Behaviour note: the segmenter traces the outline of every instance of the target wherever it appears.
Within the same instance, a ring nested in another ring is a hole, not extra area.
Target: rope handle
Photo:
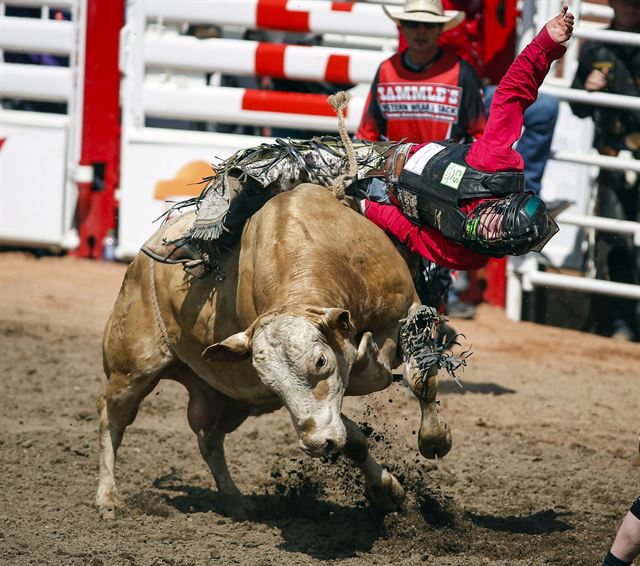
[[[336,111],[338,118],[338,130],[347,154],[349,167],[347,173],[337,177],[329,188],[333,191],[334,195],[340,200],[344,199],[347,181],[354,177],[357,172],[357,164],[356,157],[353,145],[348,135],[344,121],[344,111],[350,99],[349,93],[345,91],[340,91],[328,97],[328,102]]]

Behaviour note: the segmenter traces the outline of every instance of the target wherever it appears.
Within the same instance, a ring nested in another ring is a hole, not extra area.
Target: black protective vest
[[[524,174],[517,172],[483,172],[472,167],[465,161],[471,145],[444,141],[430,144],[420,149],[408,160],[397,179],[389,179],[396,197],[405,216],[417,224],[425,224],[435,227],[447,237],[458,242],[465,242],[465,223],[467,216],[459,207],[462,201],[466,199],[490,197],[502,197],[524,191]]]

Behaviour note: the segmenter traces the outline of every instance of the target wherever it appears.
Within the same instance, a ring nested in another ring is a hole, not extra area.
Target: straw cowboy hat
[[[464,13],[460,11],[448,10],[444,11],[441,0],[406,0],[402,9],[400,6],[391,6],[383,5],[383,10],[396,24],[401,25],[402,21],[409,21],[429,23],[438,23],[443,24],[443,32],[455,27],[464,20]]]

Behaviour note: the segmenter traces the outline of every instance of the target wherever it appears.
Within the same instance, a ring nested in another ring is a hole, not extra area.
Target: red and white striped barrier
[[[169,84],[161,85],[150,83],[143,86],[143,106],[145,116],[168,119],[203,121],[247,125],[259,124],[265,126],[316,130],[336,133],[337,127],[337,118],[325,95],[235,88],[188,85],[183,88]],[[355,131],[359,123],[365,101],[363,96],[351,99],[345,111],[345,125],[350,132]]]
[[[282,92],[205,85],[204,75],[217,72],[234,76],[266,76],[286,79],[360,85],[345,111],[347,130],[354,132],[359,123],[367,90],[366,84],[372,80],[379,63],[391,54],[380,49],[350,49],[319,46],[303,46],[230,39],[199,39],[178,34],[177,29],[185,29],[185,23],[215,25],[225,31],[229,25],[239,35],[243,29],[270,29],[321,34],[346,34],[372,38],[397,37],[397,29],[379,5],[347,2],[274,0],[150,2],[131,0],[127,5],[127,23],[122,35],[120,68],[124,79],[121,99],[123,120],[121,161],[119,245],[117,251],[120,256],[134,255],[148,234],[151,221],[163,212],[167,205],[154,189],[157,182],[176,178],[176,198],[184,198],[186,188],[178,182],[177,172],[194,161],[209,161],[227,157],[236,150],[262,143],[266,138],[173,129],[144,126],[149,119],[171,121],[274,127],[337,133],[337,118],[325,95]]]
[[[325,0],[218,0],[211,2],[184,0],[179,2],[148,2],[145,8],[148,17],[159,21],[201,23],[214,23],[221,26],[238,26],[253,29],[266,29],[301,32],[348,34],[352,35],[386,37],[397,37],[397,27],[383,12],[381,5],[347,1],[333,2]]]
[[[44,53],[55,55],[69,56],[73,53],[75,26],[73,22],[17,17],[3,17],[1,22],[0,49],[7,52],[30,53]],[[48,67],[2,62],[2,80],[0,80],[0,95],[11,98],[60,102],[67,102],[73,94],[73,69],[69,67]]]
[[[197,72],[218,72],[235,75],[266,76],[296,80],[325,81],[341,84],[370,83],[380,63],[391,55],[385,52],[356,49],[345,49],[316,46],[304,46],[229,39],[210,39],[202,40],[192,37],[146,32],[144,43],[144,60],[147,67],[157,69],[171,68],[176,71]]]

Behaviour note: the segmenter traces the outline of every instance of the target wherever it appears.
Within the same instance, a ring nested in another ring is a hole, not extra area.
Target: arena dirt
[[[117,479],[127,506],[113,522],[100,521],[92,505],[97,480],[98,454],[95,401],[105,385],[100,350],[102,329],[117,294],[126,266],[66,258],[34,258],[26,254],[4,253],[0,255],[1,338],[0,457],[2,483],[0,493],[0,563],[14,565],[196,565],[215,564],[278,565],[336,564],[367,566],[375,564],[500,565],[597,565],[611,542],[618,523],[640,490],[638,431],[640,427],[640,346],[546,326],[509,322],[498,308],[482,306],[476,321],[455,321],[474,351],[463,376],[464,390],[445,378],[441,385],[442,410],[453,430],[454,449],[443,461],[425,461],[417,451],[418,405],[399,384],[371,397],[347,400],[344,411],[369,431],[372,453],[401,479],[408,495],[404,509],[382,517],[367,505],[360,473],[343,461],[316,461],[300,452],[290,420],[284,411],[249,420],[227,439],[227,455],[232,475],[256,508],[250,520],[238,521],[219,512],[214,485],[186,422],[186,394],[178,384],[162,382],[144,403],[118,454]]]

